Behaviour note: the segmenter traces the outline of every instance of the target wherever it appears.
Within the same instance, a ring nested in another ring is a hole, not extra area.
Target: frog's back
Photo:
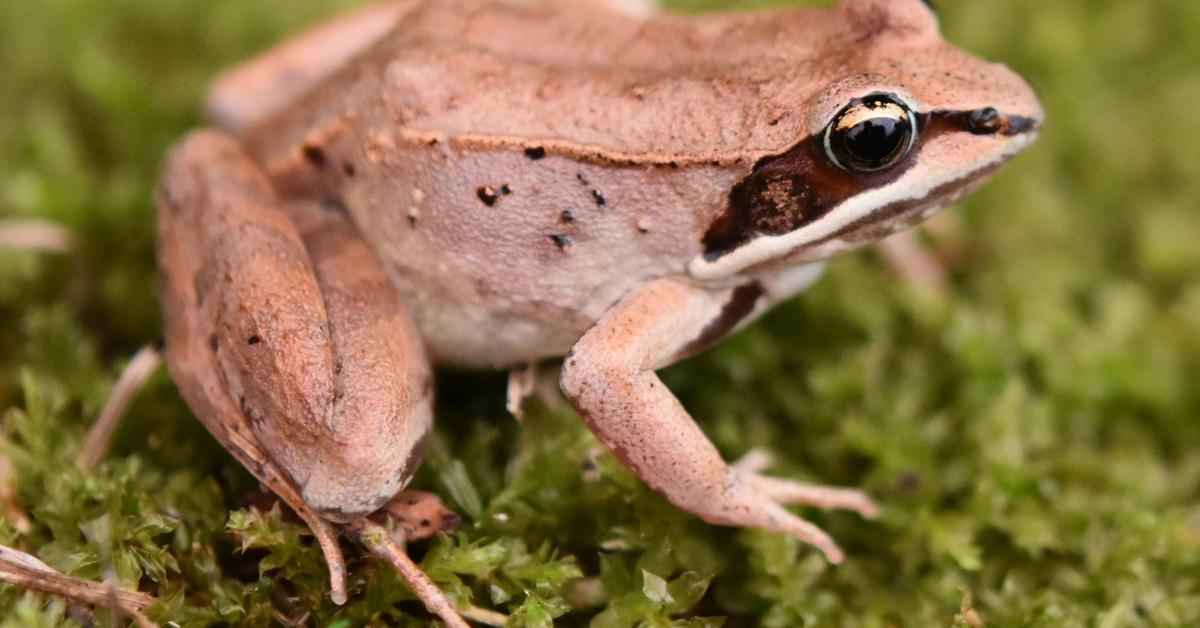
[[[848,11],[797,8],[767,13],[731,13],[698,17],[664,14],[642,19],[567,2],[535,2],[531,6],[483,0],[397,2],[394,30],[375,34],[377,41],[278,116],[250,130],[249,135],[264,153],[272,153],[294,147],[318,120],[340,114],[351,92],[359,103],[372,92],[389,106],[376,112],[410,133],[429,133],[469,141],[552,140],[549,152],[593,152],[597,158],[652,158],[679,162],[746,159],[786,149],[807,132],[807,101],[846,58],[870,58],[863,41],[875,35],[895,32],[895,24],[877,23]]]
[[[837,12],[796,9],[770,14],[734,14],[696,18],[663,15],[644,20],[592,11],[470,1],[407,3],[397,26],[275,116],[245,128],[241,137],[286,195],[319,198],[348,212],[408,300],[434,356],[445,363],[502,366],[560,354],[616,300],[651,278],[686,274],[687,262],[702,253],[703,232],[727,204],[729,190],[750,172],[757,158],[782,151],[806,134],[808,101],[838,58],[838,44],[879,25],[848,24]]]

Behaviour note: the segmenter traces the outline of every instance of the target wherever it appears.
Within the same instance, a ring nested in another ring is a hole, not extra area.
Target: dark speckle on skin
[[[524,154],[526,158],[533,161],[540,160],[546,156],[546,151],[544,147],[537,146],[539,147],[532,147],[525,149]]]
[[[548,236],[557,247],[561,251],[566,251],[572,244],[570,237],[564,234],[555,234]]]
[[[592,190],[591,192],[593,199],[598,207],[602,207],[606,205],[607,202],[603,195],[602,196],[598,190]]]
[[[481,186],[477,189],[476,194],[481,201],[488,207],[494,207],[500,198],[512,193],[511,187],[506,183],[496,188],[490,185]]]
[[[256,335],[252,335],[247,341],[247,345],[253,346],[261,343],[262,340],[260,336]]]
[[[306,160],[314,166],[318,168],[323,168],[326,164],[326,157],[324,152],[319,146],[307,145],[303,149],[303,154]]]
[[[561,212],[560,217],[560,222],[565,223],[572,223],[576,220],[571,210],[567,209]]]
[[[343,164],[343,171],[346,176],[352,178],[356,175],[356,169],[354,165],[348,161]]]

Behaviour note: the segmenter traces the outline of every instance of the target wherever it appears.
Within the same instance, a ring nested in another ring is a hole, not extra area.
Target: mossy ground
[[[987,188],[955,209],[962,229],[950,244],[952,280],[945,298],[928,298],[893,277],[869,251],[840,259],[817,287],[717,349],[667,371],[664,376],[728,458],[760,446],[775,452],[777,474],[864,487],[884,508],[877,521],[839,513],[805,512],[842,542],[850,558],[832,569],[809,548],[777,535],[712,527],[673,509],[602,453],[569,409],[536,405],[521,427],[503,412],[500,376],[454,375],[442,379],[438,436],[416,485],[440,492],[467,521],[459,533],[415,546],[429,573],[459,601],[506,613],[511,625],[634,625],[919,626],[954,625],[966,590],[989,626],[1200,625],[1200,152],[1195,145],[1200,122],[1200,2],[980,0],[940,3],[946,36],[978,54],[1007,62],[1035,84],[1051,116],[1041,141]],[[190,625],[267,625],[307,616],[308,625],[424,624],[426,616],[387,568],[353,555],[353,603],[338,609],[324,598],[324,565],[301,528],[245,507],[255,484],[196,423],[165,375],[155,377],[131,410],[110,457],[96,474],[76,471],[70,460],[128,355],[161,335],[153,278],[152,191],[159,162],[173,140],[200,122],[201,93],[216,71],[351,2],[324,0],[286,5],[266,0],[14,0],[0,4],[0,219],[40,218],[64,225],[78,237],[75,254],[59,256],[0,249],[0,454],[13,465],[15,500],[33,523],[20,533],[10,511],[0,523],[0,543],[18,546],[73,574],[96,579],[107,573],[162,599],[152,615]],[[0,626],[75,625],[62,601],[0,586]]]

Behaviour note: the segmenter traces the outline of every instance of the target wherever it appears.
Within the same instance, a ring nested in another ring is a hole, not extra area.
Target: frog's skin
[[[251,471],[286,485],[326,520],[346,522],[376,510],[407,483],[420,459],[431,422],[431,365],[508,368],[565,355],[560,387],[598,439],[644,481],[677,506],[713,523],[785,532],[815,545],[834,563],[843,555],[827,535],[781,506],[790,502],[873,513],[873,504],[857,491],[801,485],[728,466],[654,371],[707,347],[815,281],[824,259],[907,227],[973,189],[1032,140],[1044,114],[1029,87],[1008,69],[972,58],[940,39],[934,14],[920,0],[845,0],[833,8],[688,16],[620,14],[589,4],[408,1],[373,6],[332,22],[223,77],[208,103],[217,129],[197,131],[169,157],[160,191],[159,256],[167,326],[167,359],[185,397],[217,437],[234,450],[256,449]],[[916,113],[918,138],[899,163],[868,175],[840,170],[825,153],[825,130],[851,101],[881,92]]]

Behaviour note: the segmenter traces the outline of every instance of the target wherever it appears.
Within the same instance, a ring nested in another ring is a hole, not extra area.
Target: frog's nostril
[[[998,111],[992,107],[981,108],[970,112],[968,116],[968,124],[972,133],[979,134],[991,134],[997,132],[1004,123]]]
[[[991,106],[959,114],[960,123],[964,126],[966,130],[975,135],[999,135],[1010,137],[1026,133],[1035,130],[1039,124],[1037,119],[1030,117],[1015,115],[1003,115],[996,109]]]

